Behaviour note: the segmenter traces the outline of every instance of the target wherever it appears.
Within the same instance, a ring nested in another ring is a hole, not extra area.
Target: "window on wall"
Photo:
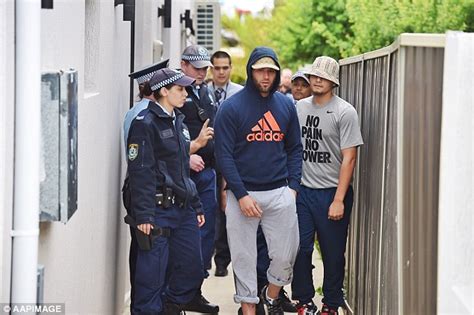
[[[86,93],[92,93],[97,92],[97,87],[99,63],[100,41],[99,42],[100,26],[100,1],[94,0],[85,0],[85,35],[84,39],[85,43],[84,62],[84,87]]]

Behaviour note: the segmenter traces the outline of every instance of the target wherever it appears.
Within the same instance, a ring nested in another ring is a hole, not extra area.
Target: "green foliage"
[[[246,58],[234,58],[233,80],[238,82],[246,79],[245,66],[249,54],[254,47],[264,45],[273,47],[279,56],[281,65],[295,70],[305,64],[312,63],[316,56],[327,55],[337,59],[347,57],[381,48],[391,44],[400,33],[443,33],[449,30],[474,31],[474,0],[289,0],[283,1],[277,0],[272,15],[262,13],[256,16],[249,16],[230,18],[225,15],[222,19],[223,27],[234,30],[240,38]]]
[[[320,296],[324,296],[324,294],[321,286],[320,286],[316,289],[316,293]]]
[[[316,55],[328,55],[338,58],[347,46],[351,33],[348,17],[345,10],[345,0],[328,0],[324,1],[312,0],[290,0],[275,8],[270,26],[269,35],[283,64],[291,67],[295,69],[306,63],[312,63]]]
[[[399,1],[361,0],[349,0],[346,6],[354,36],[351,48],[343,53],[344,56],[357,54],[381,48],[388,45],[394,41],[399,34],[404,33],[443,33],[449,30],[464,30],[466,27],[466,1],[460,0],[441,0],[437,1],[415,0],[409,1],[405,0]]]
[[[262,14],[255,17],[248,15],[240,17],[242,18],[223,16],[222,19],[222,27],[226,29],[231,29],[237,34],[240,40],[240,44],[243,48],[245,57],[241,58],[234,56],[232,58],[233,69],[231,79],[233,82],[242,83],[247,79],[246,70],[246,65],[249,55],[254,48],[258,46],[272,46],[273,43],[268,38],[267,33],[269,18]]]
[[[465,31],[468,32],[474,32],[474,1],[467,3],[464,6],[465,21],[466,25]]]

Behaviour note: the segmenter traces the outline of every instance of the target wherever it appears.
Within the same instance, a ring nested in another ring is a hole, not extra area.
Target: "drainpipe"
[[[14,194],[12,242],[12,263],[11,300],[12,304],[21,303],[36,303],[36,295],[39,223],[39,186],[40,128],[41,98],[40,41],[40,20],[41,0],[16,0],[15,5],[15,115],[14,122],[15,126],[14,151]]]

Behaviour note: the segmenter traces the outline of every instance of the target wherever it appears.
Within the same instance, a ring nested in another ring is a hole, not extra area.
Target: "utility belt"
[[[169,228],[163,228],[154,226],[149,235],[147,235],[138,229],[135,219],[130,215],[131,211],[131,200],[128,176],[125,181],[123,189],[122,188],[124,203],[128,214],[124,218],[125,223],[131,226],[134,230],[134,232],[138,245],[141,250],[148,251],[152,249],[154,240],[158,237],[169,237],[171,232]],[[167,187],[157,192],[155,196],[156,204],[164,209],[171,207],[173,205],[183,208],[185,207],[185,199],[181,198],[175,194],[171,188]]]
[[[175,194],[171,188],[167,187],[166,187],[156,193],[155,198],[156,204],[164,209],[166,209],[174,205],[180,208],[184,208],[186,203],[186,200],[182,198]]]
[[[141,250],[147,251],[152,250],[154,241],[157,237],[163,236],[161,237],[169,237],[171,233],[170,228],[165,228],[157,227],[152,223],[153,228],[148,235],[139,230],[135,220],[132,216],[126,215],[124,218],[125,223],[131,226],[134,230],[136,238],[138,245]]]

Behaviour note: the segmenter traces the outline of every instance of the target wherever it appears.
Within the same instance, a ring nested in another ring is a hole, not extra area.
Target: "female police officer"
[[[153,95],[147,109],[143,110],[132,123],[127,142],[128,171],[131,200],[131,219],[129,223],[137,228],[137,238],[142,240],[137,256],[134,284],[135,288],[135,299],[132,309],[132,314],[179,314],[181,305],[189,302],[196,294],[203,280],[203,268],[201,258],[199,229],[205,222],[196,188],[189,176],[189,155],[190,139],[188,129],[183,123],[184,116],[177,108],[182,107],[187,95],[184,87],[192,84],[195,80],[167,67],[156,72],[149,82]],[[148,246],[142,239],[149,239]]]

